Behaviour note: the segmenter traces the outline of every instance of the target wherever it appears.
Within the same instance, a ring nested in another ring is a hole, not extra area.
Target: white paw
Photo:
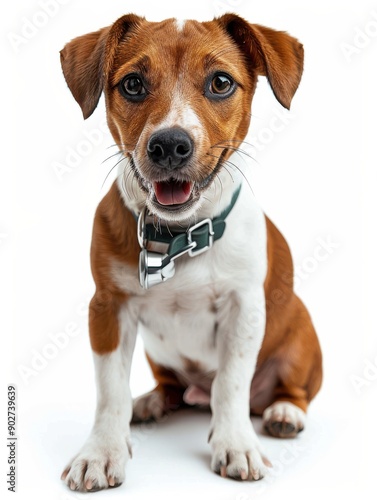
[[[262,478],[266,475],[268,469],[271,465],[267,458],[262,455],[259,446],[257,438],[250,422],[250,425],[241,426],[241,428],[233,428],[229,429],[225,427],[217,429],[215,425],[213,432],[210,435],[210,440],[212,451],[212,457],[211,466],[212,470],[224,477],[246,480],[251,479],[258,480]]]
[[[302,410],[290,402],[275,402],[264,411],[263,416],[263,424],[266,431],[273,436],[278,437],[288,437],[286,438],[296,437],[297,433],[303,430],[305,426],[305,420],[306,416],[303,410]]]
[[[154,390],[133,400],[133,413],[132,422],[139,422],[151,420],[160,420],[165,414],[165,406],[163,396],[160,391]]]
[[[125,480],[125,466],[127,461],[130,456],[130,449],[124,436],[117,438],[106,436],[106,438],[99,439],[95,437],[90,437],[79,453],[64,470],[61,477],[71,490],[80,491],[88,491],[92,492],[111,487],[117,487]]]

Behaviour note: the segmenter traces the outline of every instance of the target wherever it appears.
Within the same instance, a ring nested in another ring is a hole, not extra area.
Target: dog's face
[[[111,82],[107,95],[110,126],[117,140],[132,157],[132,165],[142,188],[146,192],[149,208],[164,218],[186,216],[194,210],[204,192],[214,179],[224,160],[245,136],[249,125],[251,98],[256,84],[256,75],[248,71],[237,46],[215,23],[186,22],[182,28],[172,19],[161,23],[142,23],[139,28],[144,36],[131,36],[124,45],[119,48],[110,77]]]
[[[83,111],[85,119],[92,113],[103,89],[106,97],[108,123],[114,139],[129,160],[129,164],[145,196],[145,201],[150,211],[166,220],[183,220],[193,215],[200,205],[205,193],[233,151],[237,149],[247,133],[251,114],[251,103],[258,75],[266,75],[276,96],[284,106],[288,107],[300,81],[303,63],[303,52],[301,44],[285,33],[250,24],[232,13],[210,22],[187,21],[182,24],[173,19],[151,24],[142,18],[132,15],[123,16],[112,26],[73,40],[61,52],[62,66],[68,85]]]

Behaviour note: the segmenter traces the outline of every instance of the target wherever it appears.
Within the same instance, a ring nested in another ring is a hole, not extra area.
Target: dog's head
[[[149,210],[165,220],[183,220],[193,215],[200,205],[205,193],[228,158],[246,136],[251,116],[251,103],[258,75],[266,76],[277,99],[287,109],[300,82],[303,66],[303,49],[300,43],[286,33],[251,24],[234,14],[227,14],[210,22],[187,21],[182,24],[173,19],[152,23],[135,15],[126,15],[117,20],[113,25],[72,40],[61,52],[62,67],[68,86],[86,118],[92,114],[103,90],[105,94],[109,128],[116,142],[125,155],[143,193]]]

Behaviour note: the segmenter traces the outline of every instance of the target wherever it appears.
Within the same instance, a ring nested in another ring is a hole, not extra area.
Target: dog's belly
[[[153,361],[158,364],[174,370],[184,384],[192,384],[199,385],[203,388],[209,389],[217,367],[216,342],[217,322],[213,303],[208,293],[200,293],[196,290],[191,293],[187,291],[183,294],[175,294],[174,299],[167,301],[166,299],[149,301],[148,306],[140,308],[140,333],[143,339],[146,351]]]

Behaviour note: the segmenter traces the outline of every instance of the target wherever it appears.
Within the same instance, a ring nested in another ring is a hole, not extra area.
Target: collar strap
[[[153,224],[146,224],[144,227],[144,232],[143,236],[145,241],[164,243],[169,245],[167,252],[169,256],[173,256],[189,246],[193,247],[188,252],[189,256],[192,257],[200,254],[211,248],[214,242],[222,237],[224,233],[226,225],[225,220],[233,208],[239,196],[241,189],[241,184],[234,193],[230,203],[226,209],[217,217],[213,219],[205,219],[187,229],[177,230],[172,231],[163,225],[158,231]]]

